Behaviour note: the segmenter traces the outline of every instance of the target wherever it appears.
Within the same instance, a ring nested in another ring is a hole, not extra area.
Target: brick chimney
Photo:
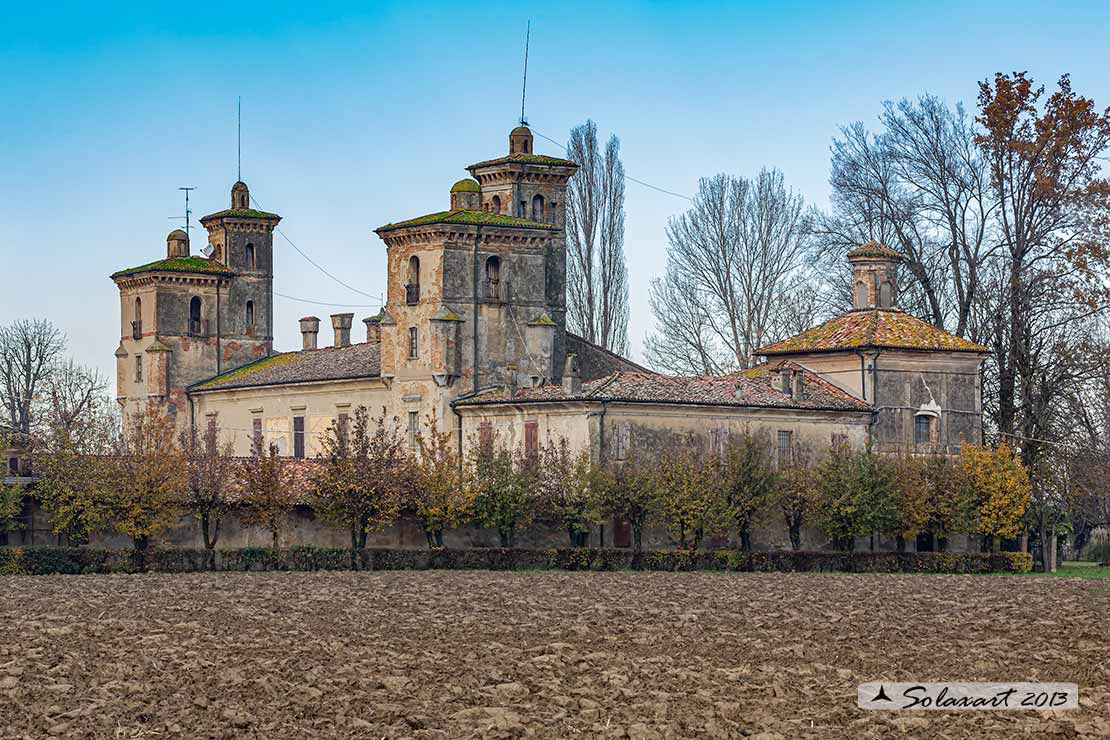
[[[317,341],[320,321],[319,317],[309,316],[300,319],[300,331],[302,335],[302,346],[303,350],[313,350],[317,349]]]
[[[795,370],[792,377],[791,387],[792,391],[791,394],[795,400],[802,400],[805,398],[804,375],[803,370]]]
[[[581,394],[582,386],[580,368],[576,354],[570,353],[566,358],[562,380],[563,394],[570,396],[576,396]]]
[[[371,344],[380,344],[381,335],[380,320],[380,314],[377,316],[369,317],[363,320],[366,328],[366,341]]]
[[[353,313],[331,314],[331,320],[334,332],[334,347],[346,347],[351,345],[350,332],[353,320]]]

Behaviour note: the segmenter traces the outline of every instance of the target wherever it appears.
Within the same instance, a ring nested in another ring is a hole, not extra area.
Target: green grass
[[[1098,563],[1087,561],[1065,561],[1058,565],[1056,573],[1033,572],[1021,575],[1035,577],[1100,579],[1110,578],[1110,567],[1102,567]]]

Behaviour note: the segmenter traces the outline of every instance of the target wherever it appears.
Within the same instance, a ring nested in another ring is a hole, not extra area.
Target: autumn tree
[[[25,488],[22,482],[9,483],[0,475],[0,545],[6,545],[8,533],[18,528],[18,518],[22,510]],[[12,443],[10,434],[6,434],[0,429],[0,450],[10,447]]]
[[[182,432],[180,444],[185,460],[187,484],[183,505],[199,521],[210,568],[215,566],[215,548],[217,544],[223,519],[231,507],[235,489],[238,465],[234,457],[234,443],[229,439],[221,442],[219,424],[212,420],[201,436],[194,424]]]
[[[945,551],[950,535],[975,531],[978,517],[978,503],[962,464],[943,455],[935,454],[924,459],[924,483],[928,520],[924,530],[933,534],[937,550]]]
[[[118,427],[106,424],[102,427],[78,427],[50,426],[33,437],[30,450],[31,464],[36,475],[35,496],[49,516],[52,530],[72,546],[87,543],[91,534],[107,527],[111,521],[111,507],[115,484],[112,456],[117,450]]]
[[[692,445],[674,446],[661,457],[657,491],[659,498],[658,509],[661,520],[666,523],[671,536],[681,549],[697,550],[706,539],[728,532],[729,510],[721,484],[720,467],[716,460],[701,452]]]
[[[539,469],[539,491],[541,512],[553,522],[566,530],[572,547],[587,547],[591,526],[596,520],[594,505],[596,498],[594,488],[599,484],[599,472],[590,459],[588,451],[573,452],[566,438],[562,438],[557,442],[548,442],[540,452]]]
[[[643,532],[646,525],[657,512],[658,502],[659,471],[656,462],[644,460],[640,455],[632,454],[624,462],[613,463],[599,470],[593,487],[594,507],[601,517],[626,521],[630,526],[634,550],[638,552],[642,550]]]
[[[115,452],[111,457],[111,480],[114,490],[111,500],[112,523],[117,530],[132,539],[141,559],[151,539],[162,534],[177,524],[181,517],[188,480],[185,456],[178,444],[174,420],[157,404],[149,403],[143,411],[133,414],[127,418]]]
[[[832,538],[837,548],[852,551],[856,538],[890,530],[897,516],[895,497],[895,471],[892,463],[868,449],[855,451],[842,444],[832,446],[819,468],[820,486],[820,500],[815,519],[823,531]]]
[[[625,176],[619,150],[619,141],[615,135],[610,137],[603,152],[599,148],[596,125],[591,119],[571,130],[566,155],[580,166],[578,172],[568,185],[566,199],[567,271],[567,327],[593,343],[621,355],[628,354],[629,289],[624,247],[624,220]]]
[[[458,455],[454,436],[450,431],[439,431],[434,415],[429,415],[425,430],[417,438],[419,455],[409,462],[411,480],[404,490],[406,511],[418,521],[426,536],[429,547],[444,547],[444,531],[461,526],[474,512],[476,489],[471,467]]]
[[[536,513],[536,503],[539,474],[537,460],[496,441],[492,444],[477,444],[472,446],[471,458],[476,484],[475,514],[478,521],[482,526],[497,530],[502,547],[514,547],[517,530],[530,524]]]
[[[789,536],[792,550],[797,551],[802,549],[802,530],[804,525],[812,517],[819,502],[819,480],[812,450],[795,443],[788,460],[780,462],[772,498],[775,506],[783,517]]]
[[[320,453],[311,470],[309,484],[315,495],[314,508],[323,519],[349,530],[353,563],[356,551],[365,548],[368,533],[380,529],[396,520],[400,507],[402,487],[406,478],[406,454],[398,418],[387,418],[384,408],[380,416],[371,418],[366,406],[356,407],[351,421],[343,428],[334,420],[320,440]]]
[[[1110,255],[1106,240],[1110,218],[1110,184],[1100,172],[1110,141],[1110,109],[1098,111],[1093,100],[1074,93],[1068,76],[1060,77],[1057,90],[1049,96],[1025,73],[1001,74],[980,83],[977,141],[989,168],[991,185],[997,202],[997,221],[1002,247],[996,275],[997,298],[983,308],[987,339],[997,371],[997,429],[1009,439],[1021,439],[1021,460],[1033,470],[1043,449],[1042,439],[1053,438],[1052,414],[1075,384],[1096,370],[1092,357],[1080,345],[1087,320],[1105,310],[1108,296],[1107,279]]]
[[[719,464],[719,481],[729,516],[737,526],[743,552],[752,552],[752,528],[756,518],[770,502],[779,483],[769,435],[764,432],[746,430],[736,436],[731,434]]]
[[[990,538],[992,551],[998,550],[998,538],[1018,536],[1022,527],[1022,520],[1030,499],[1031,487],[1029,476],[1024,465],[1017,459],[1009,446],[1003,441],[995,448],[970,444],[962,444],[960,460],[963,471],[968,477],[968,483],[978,505],[978,532],[984,536]]]
[[[252,456],[241,464],[242,491],[245,508],[242,519],[245,525],[265,528],[271,533],[273,549],[278,549],[279,537],[297,501],[296,484],[296,472],[289,460],[281,457],[277,445],[272,443],[265,447],[262,438],[256,437],[253,443]]]
[[[927,461],[922,458],[903,453],[893,458],[894,486],[894,515],[891,520],[889,532],[895,536],[897,552],[905,552],[907,540],[916,540],[917,535],[926,529],[930,521],[930,508],[931,498],[929,494],[927,471]]]

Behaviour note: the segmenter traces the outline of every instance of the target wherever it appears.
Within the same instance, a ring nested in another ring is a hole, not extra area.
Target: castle
[[[982,415],[981,366],[989,350],[934,327],[897,309],[899,253],[872,242],[847,253],[853,270],[853,309],[796,336],[760,349],[767,362],[742,373],[711,377],[675,377],[656,374],[566,331],[566,212],[567,185],[578,169],[575,162],[534,152],[532,131],[521,125],[510,132],[508,154],[467,166],[470,176],[452,185],[446,210],[382,226],[375,231],[386,247],[387,296],[380,313],[364,319],[365,341],[352,341],[353,313],[332,314],[333,344],[319,346],[320,319],[301,318],[302,348],[289,352],[273,351],[273,234],[281,216],[252,209],[246,183],[232,186],[230,208],[201,218],[208,235],[204,256],[193,255],[186,232],[170,233],[165,259],[113,274],[121,300],[121,339],[117,352],[117,399],[128,414],[152,402],[164,404],[182,426],[216,425],[234,440],[236,454],[248,455],[255,438],[296,459],[315,456],[321,435],[334,422],[342,425],[358,405],[399,419],[412,445],[429,420],[455,434],[460,448],[491,436],[528,449],[562,437],[597,460],[622,460],[634,453],[657,454],[681,435],[714,448],[742,429],[768,430],[782,455],[799,445],[822,448],[836,442],[887,450],[956,452],[961,441],[980,441]]]

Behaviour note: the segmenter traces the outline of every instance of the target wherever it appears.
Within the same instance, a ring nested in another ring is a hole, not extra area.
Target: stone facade
[[[414,450],[416,435],[430,423],[455,433],[461,451],[489,436],[525,449],[563,438],[599,462],[619,462],[633,456],[657,457],[679,442],[720,451],[730,436],[750,430],[768,434],[781,456],[803,446],[818,452],[835,443],[893,451],[957,453],[960,442],[981,440],[981,366],[988,350],[931,326],[896,309],[899,254],[882,245],[869,243],[847,254],[853,269],[853,310],[760,351],[768,361],[742,373],[711,377],[663,377],[566,332],[566,189],[578,166],[567,160],[535,154],[531,131],[520,126],[511,132],[508,155],[477,163],[449,190],[449,209],[380,227],[375,232],[386,246],[387,298],[379,314],[362,319],[366,336],[352,340],[353,313],[332,315],[332,346],[321,346],[319,317],[302,317],[300,350],[272,352],[273,231],[281,217],[251,209],[246,184],[233,186],[231,208],[200,219],[209,233],[206,257],[191,257],[185,232],[170,234],[166,259],[112,275],[121,293],[121,327],[117,382],[119,402],[131,413],[150,401],[166,404],[183,424],[218,425],[240,456],[250,454],[255,435],[292,457],[312,458],[327,428],[361,406],[397,420]],[[289,544],[344,544],[348,535],[325,528],[304,508],[291,519]],[[370,540],[374,544],[424,546],[424,540],[410,523],[403,522]],[[468,528],[447,535],[450,546],[495,544],[494,533]],[[221,545],[264,544],[265,535],[230,524]],[[783,546],[788,542],[780,524],[770,520],[756,537],[757,547]],[[622,544],[628,532],[612,521],[591,534],[593,544]],[[523,544],[560,545],[565,534],[540,530],[520,534]],[[196,545],[195,524],[185,519],[169,541]],[[647,546],[666,546],[665,532],[646,533]],[[809,532],[808,547],[825,541]]]

